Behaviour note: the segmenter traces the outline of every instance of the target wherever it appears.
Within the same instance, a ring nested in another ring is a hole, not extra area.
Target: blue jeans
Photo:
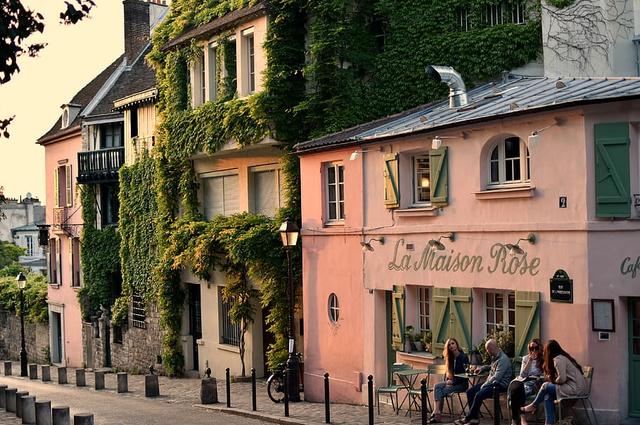
[[[493,397],[494,386],[492,385],[482,386],[480,383],[468,389],[466,393],[468,402],[470,407],[469,412],[465,419],[468,421],[470,419],[478,419],[483,400]],[[506,388],[498,387],[498,391],[502,393],[506,391]]]
[[[554,401],[557,398],[556,393],[556,385],[548,382],[545,382],[540,389],[538,393],[532,403],[537,406],[544,401],[545,413],[545,423],[550,424],[555,423],[555,406]]]

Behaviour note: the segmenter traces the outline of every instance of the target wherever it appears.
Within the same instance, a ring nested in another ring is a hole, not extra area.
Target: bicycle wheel
[[[267,390],[269,398],[275,403],[281,403],[284,399],[284,384],[282,375],[278,374],[273,374],[268,378],[267,385]]]

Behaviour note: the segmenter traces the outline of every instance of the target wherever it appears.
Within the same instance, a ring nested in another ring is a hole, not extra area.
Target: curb
[[[200,409],[210,410],[222,413],[255,419],[258,419],[267,422],[286,425],[307,425],[314,424],[314,422],[306,422],[290,418],[286,418],[264,413],[250,411],[234,408],[229,408],[221,406],[210,405],[194,404],[193,407],[202,408]]]

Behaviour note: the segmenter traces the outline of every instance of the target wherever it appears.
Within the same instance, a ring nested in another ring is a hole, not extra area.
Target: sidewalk
[[[219,403],[212,405],[200,405],[200,379],[171,378],[159,376],[160,396],[154,400],[166,403],[220,412],[245,417],[258,419],[264,422],[287,424],[319,425],[325,423],[325,408],[323,403],[299,402],[290,404],[290,417],[284,417],[284,403],[275,404],[267,397],[266,380],[259,379],[256,386],[257,398],[257,412],[252,411],[250,382],[231,383],[231,408],[226,408],[226,392],[224,379],[217,381]],[[368,425],[368,410],[365,406],[331,403],[331,424],[341,424]],[[382,404],[380,416],[374,409],[376,424],[420,424],[420,417],[415,415],[410,419],[402,410],[398,416],[393,412],[390,405]],[[129,375],[128,379],[129,393],[117,394],[117,397],[145,399],[144,390],[144,375]],[[75,368],[67,368],[68,383],[64,387],[72,387],[79,391],[94,391],[94,373],[87,370],[85,374],[87,387],[76,387]],[[106,373],[105,378],[106,389],[101,392],[116,394],[117,380],[115,373]],[[58,385],[58,372],[56,367],[51,366],[51,381],[47,385]],[[12,373],[15,377],[20,375],[19,362],[13,361]],[[481,424],[492,425],[493,421],[485,418]],[[444,422],[453,422],[453,418],[444,415]],[[41,381],[41,371],[38,367],[38,380]],[[381,396],[381,400],[388,400],[388,396]],[[456,406],[456,412],[460,412],[459,406]]]

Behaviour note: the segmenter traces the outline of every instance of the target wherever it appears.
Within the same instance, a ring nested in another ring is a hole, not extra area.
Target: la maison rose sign
[[[399,249],[405,245],[404,239],[399,239],[395,245],[392,258],[388,265],[388,269],[394,271],[415,271],[424,270],[461,273],[480,273],[486,270],[489,274],[498,273],[513,275],[526,275],[535,276],[539,273],[540,257],[529,258],[527,253],[519,255],[509,255],[509,249],[504,245],[498,242],[492,246],[487,255],[470,255],[452,250],[438,250],[426,244],[420,254],[403,253]]]

